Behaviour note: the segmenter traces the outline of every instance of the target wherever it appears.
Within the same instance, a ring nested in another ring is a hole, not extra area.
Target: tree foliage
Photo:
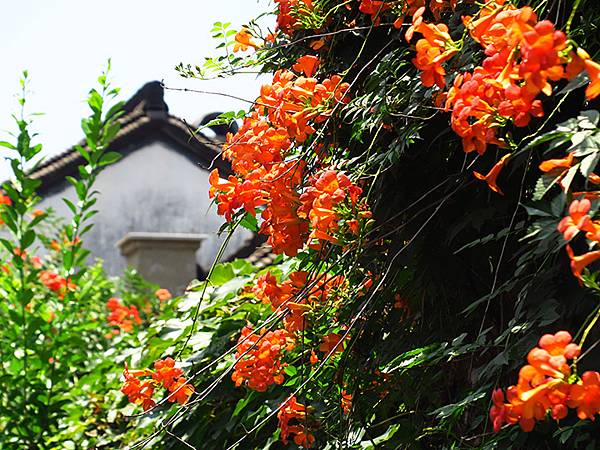
[[[265,26],[268,14],[235,31],[229,23],[214,24],[219,54],[198,65],[180,64],[177,68],[184,77],[204,79],[254,70],[274,74],[273,81],[262,88],[249,111],[225,113],[211,123],[219,125],[243,118],[242,127],[223,145],[223,157],[231,162],[233,174],[225,180],[214,170],[209,194],[226,221],[224,232],[241,225],[263,234],[279,257],[273,265],[261,270],[244,261],[213,265],[206,280],[191,286],[188,293],[156,310],[150,323],[126,339],[132,347],[108,349],[85,384],[73,383],[71,392],[104,395],[92,414],[86,402],[77,412],[90,421],[63,431],[54,441],[85,439],[97,446],[184,448],[597,448],[598,428],[593,419],[600,410],[600,378],[598,374],[598,282],[594,263],[599,259],[600,223],[595,218],[598,200],[599,117],[598,12],[593,1],[492,1],[481,4],[468,1],[276,0],[273,12],[278,26]],[[34,242],[21,219],[29,209],[20,189],[34,189],[17,160],[14,172],[25,182],[6,189],[13,205],[2,209],[17,244],[4,243],[10,255]],[[23,270],[6,281],[17,285],[13,295],[23,311],[36,291],[34,272]],[[82,260],[67,257],[64,271],[65,295],[70,297],[69,276],[78,287],[88,275],[73,270]],[[89,190],[82,180],[82,202],[72,210],[83,222]],[[132,403],[116,392],[121,363],[126,363],[124,392]],[[111,128],[87,126],[88,145]],[[21,156],[35,152],[26,135],[18,140]],[[78,237],[79,224],[69,232],[68,243]],[[99,168],[103,156],[85,158]]]

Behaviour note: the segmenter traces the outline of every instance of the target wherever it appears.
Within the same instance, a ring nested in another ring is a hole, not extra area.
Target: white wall
[[[202,233],[210,235],[202,244],[197,256],[198,262],[205,270],[209,268],[224,238],[217,236],[217,232],[225,220],[216,214],[216,206],[212,205],[208,196],[208,172],[196,165],[184,155],[169,149],[166,143],[156,141],[131,153],[99,174],[95,187],[100,193],[95,207],[100,212],[92,219],[95,225],[84,238],[85,247],[92,250],[92,256],[103,259],[109,274],[119,274],[125,266],[125,261],[115,244],[129,231],[188,233]],[[52,207],[59,216],[70,218],[71,212],[60,198],[76,199],[74,188],[69,185],[64,191],[47,195],[39,204],[40,208]],[[253,234],[244,229],[236,231],[223,257],[233,255]]]

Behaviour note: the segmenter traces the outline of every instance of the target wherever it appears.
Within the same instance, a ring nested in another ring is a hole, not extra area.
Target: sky
[[[210,30],[216,21],[229,22],[238,30],[247,21],[272,8],[269,0],[172,0],[168,2],[157,0],[104,0],[100,2],[75,0],[28,0],[12,1],[2,0],[1,13],[4,22],[0,28],[0,53],[2,60],[0,71],[0,140],[12,140],[6,132],[15,130],[11,115],[18,111],[16,94],[19,90],[19,80],[24,69],[28,69],[30,81],[27,103],[29,112],[44,113],[34,119],[32,130],[39,134],[36,142],[44,145],[43,155],[50,156],[61,152],[78,142],[83,136],[80,127],[80,119],[89,114],[85,100],[90,88],[95,86],[98,76],[111,58],[113,84],[121,88],[121,99],[127,100],[148,81],[163,80],[167,86],[221,92],[251,100],[257,98],[260,85],[266,78],[258,79],[253,75],[240,75],[233,78],[205,81],[181,78],[173,68],[180,62],[200,65],[204,57],[215,55],[215,42],[211,37]],[[210,112],[247,109],[248,103],[221,96],[167,91],[164,97],[171,113],[192,123]],[[10,176],[7,161],[0,159],[0,181]]]

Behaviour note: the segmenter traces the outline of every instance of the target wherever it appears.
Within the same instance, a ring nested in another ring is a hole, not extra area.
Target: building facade
[[[95,188],[99,193],[95,208],[99,213],[92,219],[95,225],[84,238],[85,246],[92,251],[92,257],[102,259],[109,274],[117,275],[135,259],[130,252],[143,251],[146,266],[155,246],[157,256],[151,261],[152,273],[157,274],[167,271],[185,272],[184,279],[192,272],[200,277],[207,272],[225,238],[217,234],[225,221],[216,212],[216,207],[208,197],[210,171],[215,167],[225,174],[230,172],[230,167],[220,159],[220,138],[212,139],[200,134],[182,120],[169,114],[160,83],[153,82],[147,84],[125,104],[120,130],[109,150],[121,153],[121,159],[103,170],[97,177]],[[66,176],[77,176],[78,168],[85,161],[73,147],[41,165],[31,174],[42,182],[39,192],[42,199],[39,208],[51,208],[60,216],[68,218],[71,214],[62,197],[75,201],[76,195],[72,186],[65,180]],[[256,235],[246,230],[235,231],[223,255],[225,260],[235,256],[247,257],[256,248]],[[186,267],[174,267],[172,259],[164,255],[170,245],[183,259],[192,254],[193,260],[181,263]],[[181,282],[166,283],[151,275],[149,281],[155,281],[181,291]]]

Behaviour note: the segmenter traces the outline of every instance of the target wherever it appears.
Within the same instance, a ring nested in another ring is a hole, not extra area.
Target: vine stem
[[[190,330],[183,345],[177,354],[177,358],[180,358],[182,353],[183,353],[195,331],[196,325],[199,318],[201,306],[205,298],[206,291],[215,268],[220,261],[229,242],[234,232],[242,221],[244,217],[243,215],[231,226],[225,239],[221,245],[206,276],[206,279],[201,292],[200,298],[196,307]]]
[[[596,309],[594,316],[585,329],[578,344],[581,349],[589,333],[600,317],[600,304]],[[573,373],[577,373],[577,364],[580,358],[574,358],[572,365]]]
[[[577,10],[581,2],[581,0],[575,0],[572,10],[567,22],[565,29],[566,34],[569,35],[573,19],[574,19]]]
[[[583,345],[589,333],[600,317],[600,306],[598,306],[597,309],[596,313],[594,317],[588,325],[584,331],[578,345],[580,346],[578,347],[583,347]]]

